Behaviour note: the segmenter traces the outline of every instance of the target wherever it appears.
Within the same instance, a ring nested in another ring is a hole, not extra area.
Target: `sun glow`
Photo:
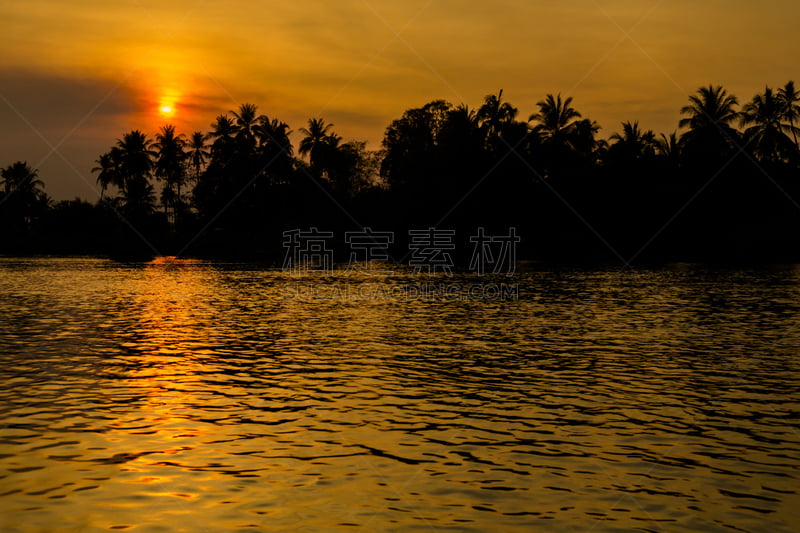
[[[170,116],[170,115],[174,114],[175,110],[174,106],[172,105],[167,104],[160,107],[160,111],[162,115]]]

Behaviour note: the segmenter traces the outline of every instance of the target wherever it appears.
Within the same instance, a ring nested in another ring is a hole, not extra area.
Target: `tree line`
[[[279,254],[282,231],[312,226],[335,231],[370,227],[396,231],[400,248],[408,228],[451,227],[466,239],[477,226],[500,231],[513,226],[523,238],[523,253],[531,258],[623,261],[719,259],[798,259],[800,219],[800,92],[791,81],[775,90],[769,87],[742,104],[721,86],[701,87],[681,109],[676,131],[658,134],[634,121],[624,121],[608,139],[599,138],[600,125],[578,111],[570,97],[548,94],[527,118],[499,92],[486,97],[477,109],[439,99],[406,111],[387,127],[380,150],[367,150],[365,142],[343,140],[323,118],[312,118],[300,131],[296,154],[289,124],[261,113],[252,103],[218,116],[208,132],[180,133],[169,123],[151,137],[138,130],[127,132],[97,160],[93,173],[102,192],[97,202],[49,200],[36,170],[19,161],[3,169],[0,196],[0,252],[13,253],[170,254],[275,258]]]

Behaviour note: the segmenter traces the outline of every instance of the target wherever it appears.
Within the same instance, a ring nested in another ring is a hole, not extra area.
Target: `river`
[[[183,260],[124,263],[92,258],[3,258],[0,262],[0,525],[3,532],[405,531],[798,531],[800,519],[800,267],[720,268],[686,264],[642,270],[529,266],[514,277],[482,278],[467,274],[420,276],[408,271],[292,274],[255,265]]]

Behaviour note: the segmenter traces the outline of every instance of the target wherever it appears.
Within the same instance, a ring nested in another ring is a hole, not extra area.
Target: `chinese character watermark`
[[[365,272],[374,275],[390,275],[394,272],[390,270],[376,270],[367,268],[373,263],[388,263],[390,259],[389,248],[394,242],[394,233],[390,231],[375,232],[368,226],[359,231],[345,232],[345,243],[350,246],[350,255],[347,267],[347,271],[356,271]]]
[[[439,271],[451,276],[454,263],[450,251],[455,250],[455,230],[442,230],[434,228],[429,228],[424,230],[409,230],[409,249],[411,253],[409,265],[414,267],[414,273],[424,272],[431,273]]]
[[[521,240],[513,227],[509,229],[509,235],[487,236],[482,226],[476,235],[469,237],[474,246],[468,269],[480,275],[485,275],[487,267],[491,267],[491,274],[497,274],[504,273],[509,276],[514,274],[516,270],[516,246]]]
[[[441,274],[452,278],[455,266],[454,256],[457,247],[455,230],[431,227],[424,229],[412,229],[408,231],[408,249],[409,255],[408,266],[413,268],[413,273]],[[305,230],[296,229],[283,232],[285,253],[283,264],[283,270],[295,272],[320,271],[330,275],[334,267],[334,251],[331,245],[335,233],[312,227]],[[487,235],[486,230],[482,226],[469,238],[472,248],[467,270],[478,275],[493,274],[504,274],[511,277],[516,271],[517,246],[521,240],[514,227],[510,227],[507,234]],[[394,272],[386,267],[392,263],[390,250],[395,241],[395,234],[391,231],[376,231],[369,227],[356,231],[344,232],[344,242],[349,248],[349,256],[345,271],[362,273],[370,275],[390,275]]]
[[[314,227],[304,231],[297,229],[283,232],[284,239],[283,243],[286,250],[283,263],[283,269],[297,273],[315,270],[331,273],[333,269],[334,253],[332,248],[328,247],[329,242],[334,236],[333,232],[323,232]]]

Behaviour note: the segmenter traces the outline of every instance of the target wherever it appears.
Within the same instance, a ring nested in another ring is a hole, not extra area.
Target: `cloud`
[[[103,118],[123,116],[133,110],[125,88],[106,80],[50,74],[43,72],[16,70],[0,70],[0,91],[6,101],[6,107],[14,109],[35,127],[41,130],[58,132],[74,127],[87,118]]]
[[[0,165],[5,166],[17,160],[24,160],[39,168],[41,177],[45,180],[48,193],[57,197],[71,196],[81,190],[83,195],[92,192],[85,181],[92,180],[89,172],[95,158],[106,149],[109,143],[109,131],[121,126],[133,109],[127,90],[105,80],[68,77],[15,69],[0,71],[0,121],[4,126],[0,132]]]

